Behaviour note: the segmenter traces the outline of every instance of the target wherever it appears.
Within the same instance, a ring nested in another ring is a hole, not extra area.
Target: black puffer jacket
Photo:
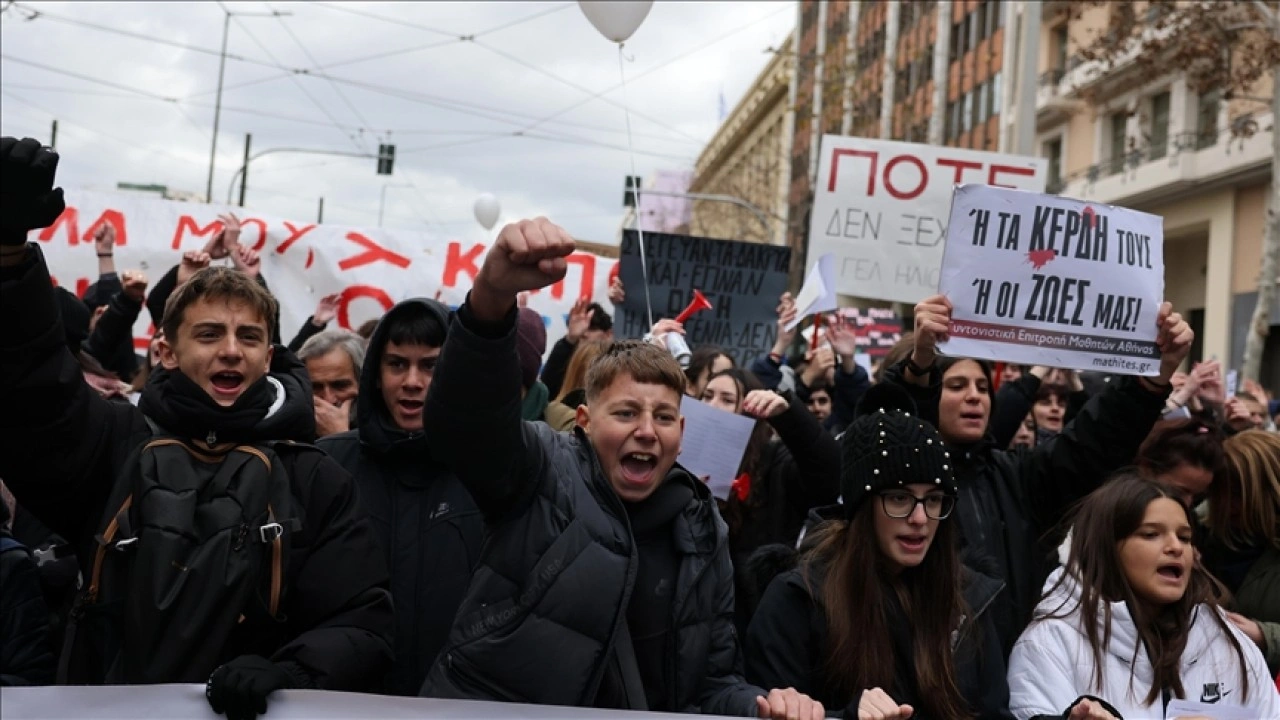
[[[1167,393],[1157,394],[1144,389],[1133,377],[1114,382],[1088,402],[1076,418],[1057,435],[1031,449],[1002,450],[991,441],[949,448],[960,492],[955,512],[966,554],[993,561],[1006,588],[995,608],[997,627],[1006,656],[1029,621],[1053,562],[1053,552],[1060,537],[1052,532],[1072,506],[1102,484],[1115,471],[1129,464],[1162,411]],[[904,381],[905,360],[886,371],[883,381],[898,384],[911,394],[922,417],[937,426],[942,374],[934,368],[929,388]]]
[[[218,409],[207,395],[192,397],[166,372],[153,373],[139,407],[102,400],[82,379],[78,363],[67,350],[48,272],[39,248],[29,244],[27,262],[0,271],[0,406],[23,410],[0,414],[0,434],[20,452],[0,452],[0,474],[24,507],[78,548],[85,577],[107,498],[129,455],[152,435],[142,413],[167,431],[189,438],[205,438],[212,430],[220,441],[311,440],[315,433],[311,388],[302,363],[282,347],[276,347],[270,375],[244,394],[266,401]],[[357,510],[354,491],[347,472],[315,448],[278,445],[276,449],[288,476],[302,526],[290,535],[290,548],[285,558],[282,610],[285,622],[248,619],[222,638],[207,638],[221,646],[221,662],[243,654],[259,654],[289,665],[296,681],[322,689],[375,690],[391,660],[392,613],[386,569],[367,521]],[[175,677],[168,682],[202,682],[204,677]]]
[[[398,428],[390,418],[378,384],[382,354],[387,340],[388,322],[409,305],[419,305],[436,314],[443,327],[449,327],[449,310],[433,300],[415,299],[402,302],[385,314],[372,336],[360,380],[360,391],[356,404],[359,429],[325,437],[317,444],[352,474],[361,506],[367,512],[389,568],[396,620],[395,663],[384,690],[396,695],[416,695],[449,631],[479,555],[484,532],[483,519],[468,491],[448,468],[433,459],[422,432],[409,433]]]
[[[49,632],[50,614],[42,592],[38,568],[28,549],[12,537],[7,529],[3,529],[10,517],[7,504],[0,502],[0,686],[53,684],[55,663]]]
[[[559,434],[544,424],[520,422],[520,377],[515,350],[515,310],[498,326],[481,328],[464,305],[459,311],[440,357],[425,410],[427,438],[434,455],[451,463],[491,523],[485,548],[443,653],[427,677],[422,695],[576,706],[592,706],[611,657],[636,578],[638,556],[624,505],[604,478],[593,448],[582,433]],[[666,690],[665,707],[709,714],[754,716],[760,690],[744,683],[733,619],[733,575],[725,526],[706,487],[677,467],[665,481],[687,483],[695,496],[675,520],[674,546],[680,555],[672,601],[672,668]]]
[[[850,694],[837,692],[827,680],[825,668],[830,650],[827,613],[821,599],[822,572],[814,567],[807,581],[803,570],[797,568],[781,574],[771,583],[750,626],[744,645],[748,680],[766,687],[792,687],[822,702],[829,713],[838,713],[842,707],[853,710],[845,717],[856,717],[861,691]],[[963,566],[962,585],[967,612],[951,636],[957,687],[979,720],[1009,718],[1005,660],[995,630],[991,608],[1003,589],[1000,582]],[[896,677],[894,687],[884,689],[897,703],[921,707],[914,677]],[[909,632],[892,632],[894,657],[899,668],[909,667],[914,653]],[[911,628],[911,617],[896,616],[887,619],[890,628]],[[915,719],[931,720],[917,711]]]

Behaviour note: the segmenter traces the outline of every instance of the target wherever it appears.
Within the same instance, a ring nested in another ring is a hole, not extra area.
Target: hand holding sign
[[[946,339],[949,332],[953,307],[949,299],[943,295],[933,295],[915,305],[914,348],[910,361],[916,366],[926,368],[932,366],[936,359],[938,342]]]
[[[544,217],[533,220],[527,220],[505,226],[487,255],[474,283],[469,302],[472,311],[481,322],[496,322],[502,319],[515,302],[518,293],[550,286],[565,276],[567,267],[566,258],[575,251],[574,241],[565,230]]]
[[[1155,342],[1161,353],[1160,374],[1155,382],[1160,385],[1168,385],[1171,377],[1189,353],[1195,334],[1179,313],[1173,312],[1171,303],[1165,302],[1160,305],[1157,317],[1158,332]]]

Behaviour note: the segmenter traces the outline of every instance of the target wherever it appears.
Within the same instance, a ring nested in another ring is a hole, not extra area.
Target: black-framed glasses
[[[945,519],[951,514],[955,505],[955,497],[940,493],[929,493],[923,499],[905,491],[888,491],[880,494],[882,508],[886,515],[892,518],[899,519],[906,518],[913,514],[917,505],[923,505],[927,517],[934,519]]]

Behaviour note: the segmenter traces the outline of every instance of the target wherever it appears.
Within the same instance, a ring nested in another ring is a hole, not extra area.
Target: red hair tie
[[[737,498],[740,502],[745,502],[750,492],[751,482],[750,474],[744,472],[737,477],[731,484],[731,489],[735,494]]]

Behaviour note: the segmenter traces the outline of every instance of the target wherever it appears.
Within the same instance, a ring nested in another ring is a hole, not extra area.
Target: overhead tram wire
[[[363,115],[336,83],[331,78],[328,82],[335,92],[361,124],[362,127],[371,125]],[[289,36],[299,48],[312,65],[318,68],[320,64],[292,30],[281,16],[277,13],[276,18]],[[276,12],[269,2],[265,2],[266,7],[272,12]],[[364,145],[364,136],[362,131],[360,135],[362,142],[359,144]],[[366,145],[362,149],[369,150]]]
[[[761,17],[728,31],[713,39],[669,58],[637,74],[630,80],[634,82],[679,60],[687,58],[752,27],[784,12],[792,12],[787,7]],[[522,129],[526,131],[536,128],[544,123],[549,122],[590,102],[595,99],[623,87],[619,83],[564,108],[551,115],[543,117],[533,124]],[[647,137],[641,133],[633,133],[633,137]]]
[[[308,91],[304,84],[294,75],[292,79],[294,83],[308,99],[315,106],[332,122],[336,130],[352,141],[358,150],[365,152],[369,152],[368,146],[359,141],[355,135],[348,134],[346,130],[342,128],[341,124],[325,106]],[[266,46],[252,32],[242,20],[233,16],[237,24],[241,29],[270,59],[282,67],[283,65]],[[230,10],[226,7],[222,0],[215,0],[224,12],[231,14]]]
[[[571,135],[533,134],[516,130],[512,131],[485,131],[488,137],[405,149],[400,151],[401,156],[439,148],[505,138],[525,138],[620,150],[619,146]],[[0,58],[93,83],[101,84],[116,89],[126,90],[143,98],[177,105],[180,100],[94,77],[6,55],[0,52]],[[347,129],[380,132],[373,128],[364,128],[336,123],[285,116],[267,112],[224,105],[223,111],[238,112],[299,123],[337,128],[345,134]],[[482,112],[462,110],[441,105],[449,109],[512,125],[519,124],[504,118],[498,118]],[[686,160],[685,156],[637,149],[638,154],[671,159]],[[188,103],[195,107],[212,107],[205,103]],[[405,135],[414,132],[435,132],[431,131],[404,131]]]
[[[73,119],[68,119],[65,113],[52,111],[15,94],[6,87],[0,87],[0,92],[18,102],[46,114],[59,120],[60,124],[94,134],[114,141],[120,144],[147,152],[162,155],[166,157],[203,168],[205,164],[203,160],[199,161],[174,154],[162,148],[145,146],[102,131],[87,124],[78,123]]]
[[[273,63],[228,53],[226,58],[286,71],[283,75],[277,77],[261,78],[241,83],[224,86],[224,91],[268,82],[286,77],[296,78],[299,74],[326,79],[392,97],[398,97],[405,100],[439,107],[517,126],[523,123],[503,118],[495,118],[473,112],[459,110],[451,105],[468,106],[475,107],[492,113],[534,119],[538,119],[534,126],[541,125],[595,98],[589,98],[558,112],[550,118],[529,113],[522,113],[503,108],[499,108],[421,94],[410,96],[404,90],[330,75],[319,71],[287,67],[277,61]],[[41,17],[81,25],[98,31],[122,35],[142,40],[185,49],[205,54],[218,55],[219,51],[161,39],[95,23],[88,23],[46,13],[41,10]],[[557,119],[556,124],[618,134],[618,129]],[[634,132],[634,137],[643,137],[669,142],[702,142]],[[201,91],[177,100],[186,100],[202,95],[210,94],[216,91]],[[520,21],[526,21],[549,13],[549,10],[541,13],[529,16]],[[91,81],[112,86],[109,81],[102,81],[96,78]],[[61,71],[52,68],[51,71],[69,75],[69,71]],[[614,87],[597,94],[599,95],[612,91]],[[658,69],[654,67],[637,77]],[[391,19],[381,18],[391,22],[400,22]],[[336,8],[348,12],[354,12],[344,8]],[[517,23],[507,23],[506,28]],[[84,77],[72,73],[73,77]],[[497,28],[483,32],[493,32]],[[250,37],[255,37],[246,30]],[[137,92],[134,88],[129,91]]]

